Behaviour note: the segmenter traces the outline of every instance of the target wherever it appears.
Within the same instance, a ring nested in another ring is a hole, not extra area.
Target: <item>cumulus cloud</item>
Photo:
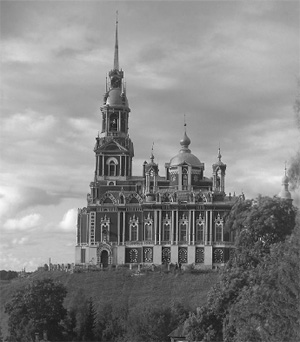
[[[45,190],[38,188],[34,187],[18,186],[20,187],[12,186],[0,186],[0,219],[4,220],[4,219],[21,212],[26,209],[38,206],[44,206],[55,205],[59,204],[62,198],[57,194],[52,194]]]
[[[5,222],[3,226],[5,230],[10,231],[27,231],[31,230],[35,228],[40,224],[41,220],[41,215],[36,213],[32,214],[30,214],[23,217],[19,219],[9,219]]]
[[[77,216],[78,214],[76,209],[74,208],[70,209],[64,214],[62,221],[59,224],[59,228],[60,228],[64,231],[68,232],[73,231],[74,233],[75,229],[77,220]]]

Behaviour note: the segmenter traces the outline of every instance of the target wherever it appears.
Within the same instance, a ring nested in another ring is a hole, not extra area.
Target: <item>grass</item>
[[[127,307],[131,310],[148,306],[169,306],[176,302],[181,303],[190,310],[194,310],[206,302],[207,294],[210,289],[218,280],[218,273],[214,272],[148,272],[136,275],[131,271],[124,269],[93,272],[72,273],[72,274],[58,271],[52,272],[35,272],[28,278],[24,278],[14,279],[9,282],[5,281],[0,283],[1,297],[1,305],[0,309],[2,330],[5,337],[7,333],[7,317],[4,313],[4,309],[5,303],[9,301],[15,291],[24,287],[32,280],[41,279],[49,277],[61,282],[66,286],[68,292],[65,301],[66,308],[70,308],[82,294],[87,298],[92,297],[97,308],[99,311],[105,304],[111,304],[115,307]]]

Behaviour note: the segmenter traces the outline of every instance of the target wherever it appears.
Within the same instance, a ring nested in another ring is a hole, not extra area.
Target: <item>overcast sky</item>
[[[176,1],[143,2],[119,1],[48,1],[1,1],[1,183],[1,258],[0,269],[31,270],[47,262],[50,256],[53,263],[74,262],[77,208],[86,206],[86,197],[94,172],[94,142],[101,125],[99,108],[102,103],[106,73],[113,67],[115,12],[119,10],[119,46],[120,66],[125,72],[128,99],[131,110],[129,127],[130,135],[135,147],[134,174],[141,175],[143,160],[149,160],[153,140],[155,160],[160,165],[160,174],[164,176],[164,164],[179,152],[185,113],[191,150],[205,165],[205,175],[210,178],[220,142],[223,163],[227,163],[226,192],[244,193],[250,199],[260,194],[272,196],[280,192],[285,160],[289,161],[299,147],[299,137],[293,111],[299,73],[299,1],[293,1]]]

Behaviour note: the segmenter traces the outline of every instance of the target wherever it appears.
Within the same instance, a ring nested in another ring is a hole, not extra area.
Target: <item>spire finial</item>
[[[285,161],[285,175],[286,177],[287,165],[287,161]]]
[[[116,11],[116,26],[115,43],[114,60],[114,64],[113,69],[115,70],[119,70],[119,65],[118,48],[118,11]]]
[[[220,150],[220,141],[219,143],[218,154],[217,158],[218,158],[220,162],[222,157]]]
[[[153,163],[154,157],[153,151],[154,149],[154,143],[153,141],[151,150],[151,154],[150,158],[152,163]]]
[[[186,125],[187,127],[186,122],[186,114],[184,114],[184,129],[186,133]]]

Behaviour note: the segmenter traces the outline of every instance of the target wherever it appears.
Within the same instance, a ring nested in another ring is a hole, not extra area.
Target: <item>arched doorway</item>
[[[108,252],[107,250],[103,250],[101,253],[101,263],[105,269],[108,265]]]

